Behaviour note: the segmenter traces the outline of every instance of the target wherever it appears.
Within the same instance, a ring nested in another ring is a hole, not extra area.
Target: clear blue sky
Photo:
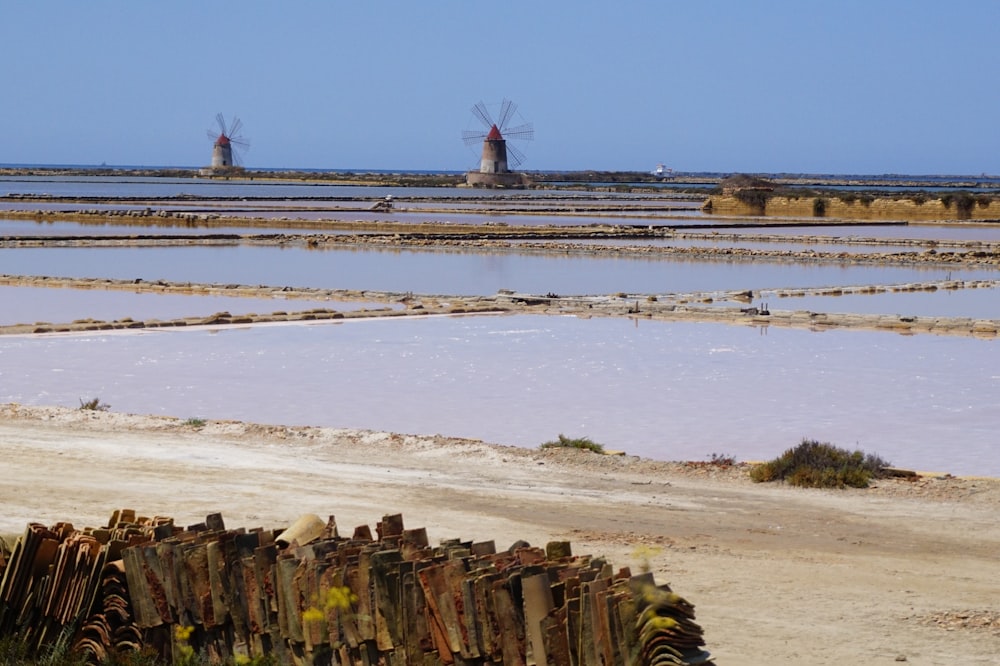
[[[211,142],[206,136],[217,112],[241,117],[252,146],[243,159],[248,167],[463,170],[474,166],[478,157],[461,142],[461,131],[476,128],[469,108],[480,99],[491,106],[506,97],[518,102],[522,120],[534,122],[535,140],[522,146],[528,158],[523,168],[545,170],[652,170],[659,161],[679,171],[956,174],[1000,173],[1000,38],[1000,3],[996,0],[818,0],[595,2],[589,0],[485,3],[468,1],[304,2],[213,1],[129,2],[10,2],[0,15],[0,163],[36,163],[200,166],[210,162]]]

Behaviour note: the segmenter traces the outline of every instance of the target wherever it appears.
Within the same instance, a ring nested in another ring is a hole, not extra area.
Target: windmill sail
[[[482,100],[471,108],[472,115],[484,126],[482,130],[464,131],[462,137],[464,142],[468,147],[482,142],[479,172],[485,174],[510,174],[510,166],[517,167],[525,160],[524,151],[510,141],[529,141],[535,137],[532,123],[524,123],[513,127],[509,127],[517,111],[517,104],[510,100],[503,99],[496,121]]]

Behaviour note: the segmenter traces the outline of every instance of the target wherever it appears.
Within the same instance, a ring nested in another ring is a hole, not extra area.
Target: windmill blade
[[[479,130],[467,130],[462,132],[462,139],[466,146],[470,146],[478,144],[484,141],[487,137],[487,133]]]
[[[221,112],[216,114],[216,119],[219,126],[221,135],[228,136],[225,120],[223,115]]]
[[[494,123],[484,103],[481,101],[472,107],[471,111],[482,123],[487,129],[491,128]]]
[[[219,134],[217,130],[213,130],[209,129],[206,133],[209,139],[214,142],[218,139],[220,135]]]
[[[241,136],[239,137],[230,137],[230,144],[235,147],[243,151],[246,151],[250,149],[250,140],[247,138]]]
[[[230,126],[228,135],[231,140],[239,136],[242,128],[242,122],[239,118],[234,115]]]
[[[497,123],[497,127],[505,136],[507,133],[505,127],[517,109],[517,104],[510,100],[504,98],[502,102]]]
[[[241,137],[239,140],[230,139],[232,157],[234,166],[244,166],[244,160],[243,162],[244,153],[249,150],[250,146],[249,141]]]
[[[508,142],[506,146],[508,157],[508,164],[514,168],[518,167],[525,161],[526,157],[522,151]]]
[[[534,132],[533,123],[529,122],[503,131],[505,138],[528,141],[533,140],[534,136]]]

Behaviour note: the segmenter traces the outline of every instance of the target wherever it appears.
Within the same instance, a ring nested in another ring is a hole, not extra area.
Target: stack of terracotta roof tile
[[[505,666],[595,666],[709,663],[691,605],[664,586],[656,586],[651,575],[631,576],[627,569],[615,571],[603,559],[573,555],[567,542],[553,542],[545,550],[520,543],[499,553],[492,542],[446,541],[431,548],[424,529],[404,529],[401,515],[385,516],[373,536],[367,525],[355,529],[350,539],[339,535],[335,521],[306,515],[285,531],[226,530],[220,516],[210,516],[204,523],[181,530],[167,519],[142,520],[130,513],[117,512],[107,533],[80,535],[32,526],[14,552],[0,587],[0,634],[16,631],[37,637],[36,646],[53,639],[55,629],[75,628],[75,647],[100,659],[110,651],[151,647],[167,658],[191,647],[216,660],[271,655],[281,663],[327,663],[347,665],[501,664]]]
[[[82,624],[73,644],[74,653],[91,655],[99,662],[107,661],[111,649],[116,653],[139,652],[143,645],[143,636],[138,626],[134,623],[123,562],[117,559],[104,567],[101,578],[101,587],[93,611]]]
[[[45,647],[74,640],[79,634],[80,627],[88,624],[88,617],[94,609],[114,608],[115,603],[127,610],[128,594],[121,579],[117,586],[109,578],[108,567],[114,568],[124,548],[131,544],[153,539],[152,526],[140,526],[140,522],[153,523],[157,519],[138,519],[133,512],[115,512],[107,528],[77,530],[69,523],[58,523],[51,527],[32,522],[14,547],[0,577],[0,636],[19,635],[30,652],[39,652]],[[129,620],[121,620],[112,625],[111,632],[96,630],[105,651],[118,645],[122,649],[132,649],[142,641],[136,628],[121,629]]]

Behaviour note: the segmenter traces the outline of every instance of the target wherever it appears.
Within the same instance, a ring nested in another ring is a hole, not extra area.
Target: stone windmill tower
[[[525,158],[523,151],[511,142],[533,140],[534,131],[532,123],[524,123],[511,127],[510,124],[517,110],[517,104],[505,98],[500,107],[498,117],[495,121],[485,105],[481,101],[471,108],[472,113],[483,126],[482,130],[463,131],[463,140],[468,147],[482,143],[482,149],[479,171],[470,171],[467,175],[467,183],[471,185],[496,186],[510,186],[523,185],[526,180],[523,174],[511,172],[511,166],[515,169],[522,164]]]
[[[234,116],[228,127],[223,115],[219,113],[216,117],[218,130],[208,130],[208,137],[214,141],[213,146],[211,166],[211,171],[224,171],[242,168],[242,161],[240,151],[249,150],[249,140],[241,136],[242,124],[241,120]]]

